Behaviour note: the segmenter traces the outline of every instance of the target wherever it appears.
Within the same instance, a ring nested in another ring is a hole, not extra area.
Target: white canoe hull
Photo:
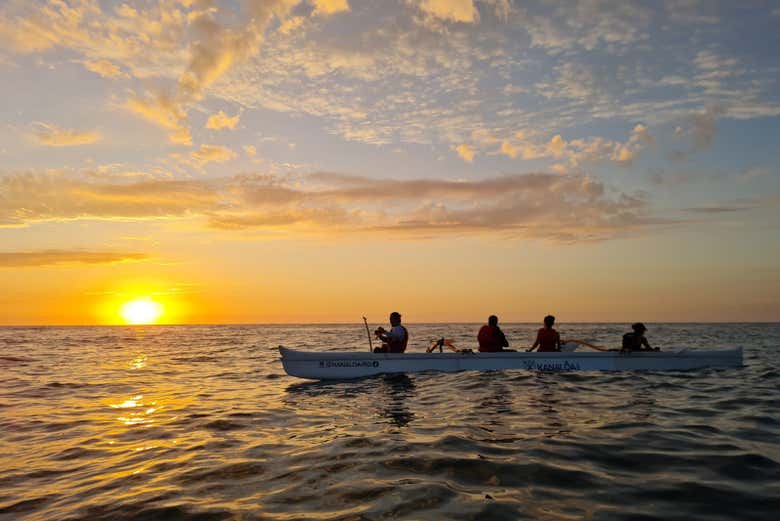
[[[495,370],[518,369],[538,371],[651,371],[686,370],[710,367],[738,367],[743,365],[742,347],[725,350],[689,350],[685,349],[674,351],[621,353],[617,352],[509,352],[464,354],[458,353],[423,353],[381,354],[340,351],[316,352],[294,350],[279,346],[285,371],[292,376],[318,380],[358,378],[386,373],[401,373],[431,371],[452,372],[468,370]]]

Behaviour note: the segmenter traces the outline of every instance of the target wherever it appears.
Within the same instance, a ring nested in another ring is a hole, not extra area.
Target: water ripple
[[[652,325],[660,344],[681,346],[697,344],[706,336],[713,347],[745,346],[747,368],[663,373],[608,373],[540,374],[521,371],[383,376],[348,382],[305,382],[284,375],[275,346],[365,350],[365,329],[356,326],[233,326],[50,328],[0,328],[0,369],[0,520],[319,520],[438,519],[774,520],[780,508],[780,353],[780,325]],[[414,351],[427,346],[428,338],[452,337],[465,347],[473,343],[475,325],[411,325]],[[565,329],[603,344],[620,337],[620,326],[579,324]],[[505,332],[518,343],[532,338],[536,325],[507,324]]]

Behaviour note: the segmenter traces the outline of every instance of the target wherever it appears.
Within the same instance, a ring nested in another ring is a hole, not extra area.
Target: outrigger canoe
[[[708,350],[684,349],[653,352],[558,352],[430,353],[378,354],[366,352],[328,351],[319,352],[295,350],[279,346],[284,370],[291,376],[319,380],[358,378],[387,373],[404,373],[428,371],[452,372],[468,370],[500,370],[515,369],[537,371],[653,371],[686,370],[710,367],[738,367],[743,365],[743,347],[725,350]]]

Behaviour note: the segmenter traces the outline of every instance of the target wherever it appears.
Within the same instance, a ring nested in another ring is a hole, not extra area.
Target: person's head
[[[494,315],[490,315],[488,319],[488,324],[491,326],[497,326],[498,322],[498,317]]]
[[[401,317],[400,313],[396,312],[392,312],[389,317],[389,318],[391,325],[395,326],[400,324],[401,322]]]
[[[547,315],[543,320],[545,327],[552,328],[555,322],[555,317],[551,315]]]
[[[642,335],[643,334],[647,331],[647,329],[643,323],[634,323],[632,326],[633,331],[638,334]]]

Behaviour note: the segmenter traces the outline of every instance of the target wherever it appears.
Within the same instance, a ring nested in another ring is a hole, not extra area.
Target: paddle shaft
[[[367,322],[367,318],[364,316],[361,318],[363,318],[368,338],[370,350],[370,352],[373,352],[373,348],[372,343],[370,332]]]

